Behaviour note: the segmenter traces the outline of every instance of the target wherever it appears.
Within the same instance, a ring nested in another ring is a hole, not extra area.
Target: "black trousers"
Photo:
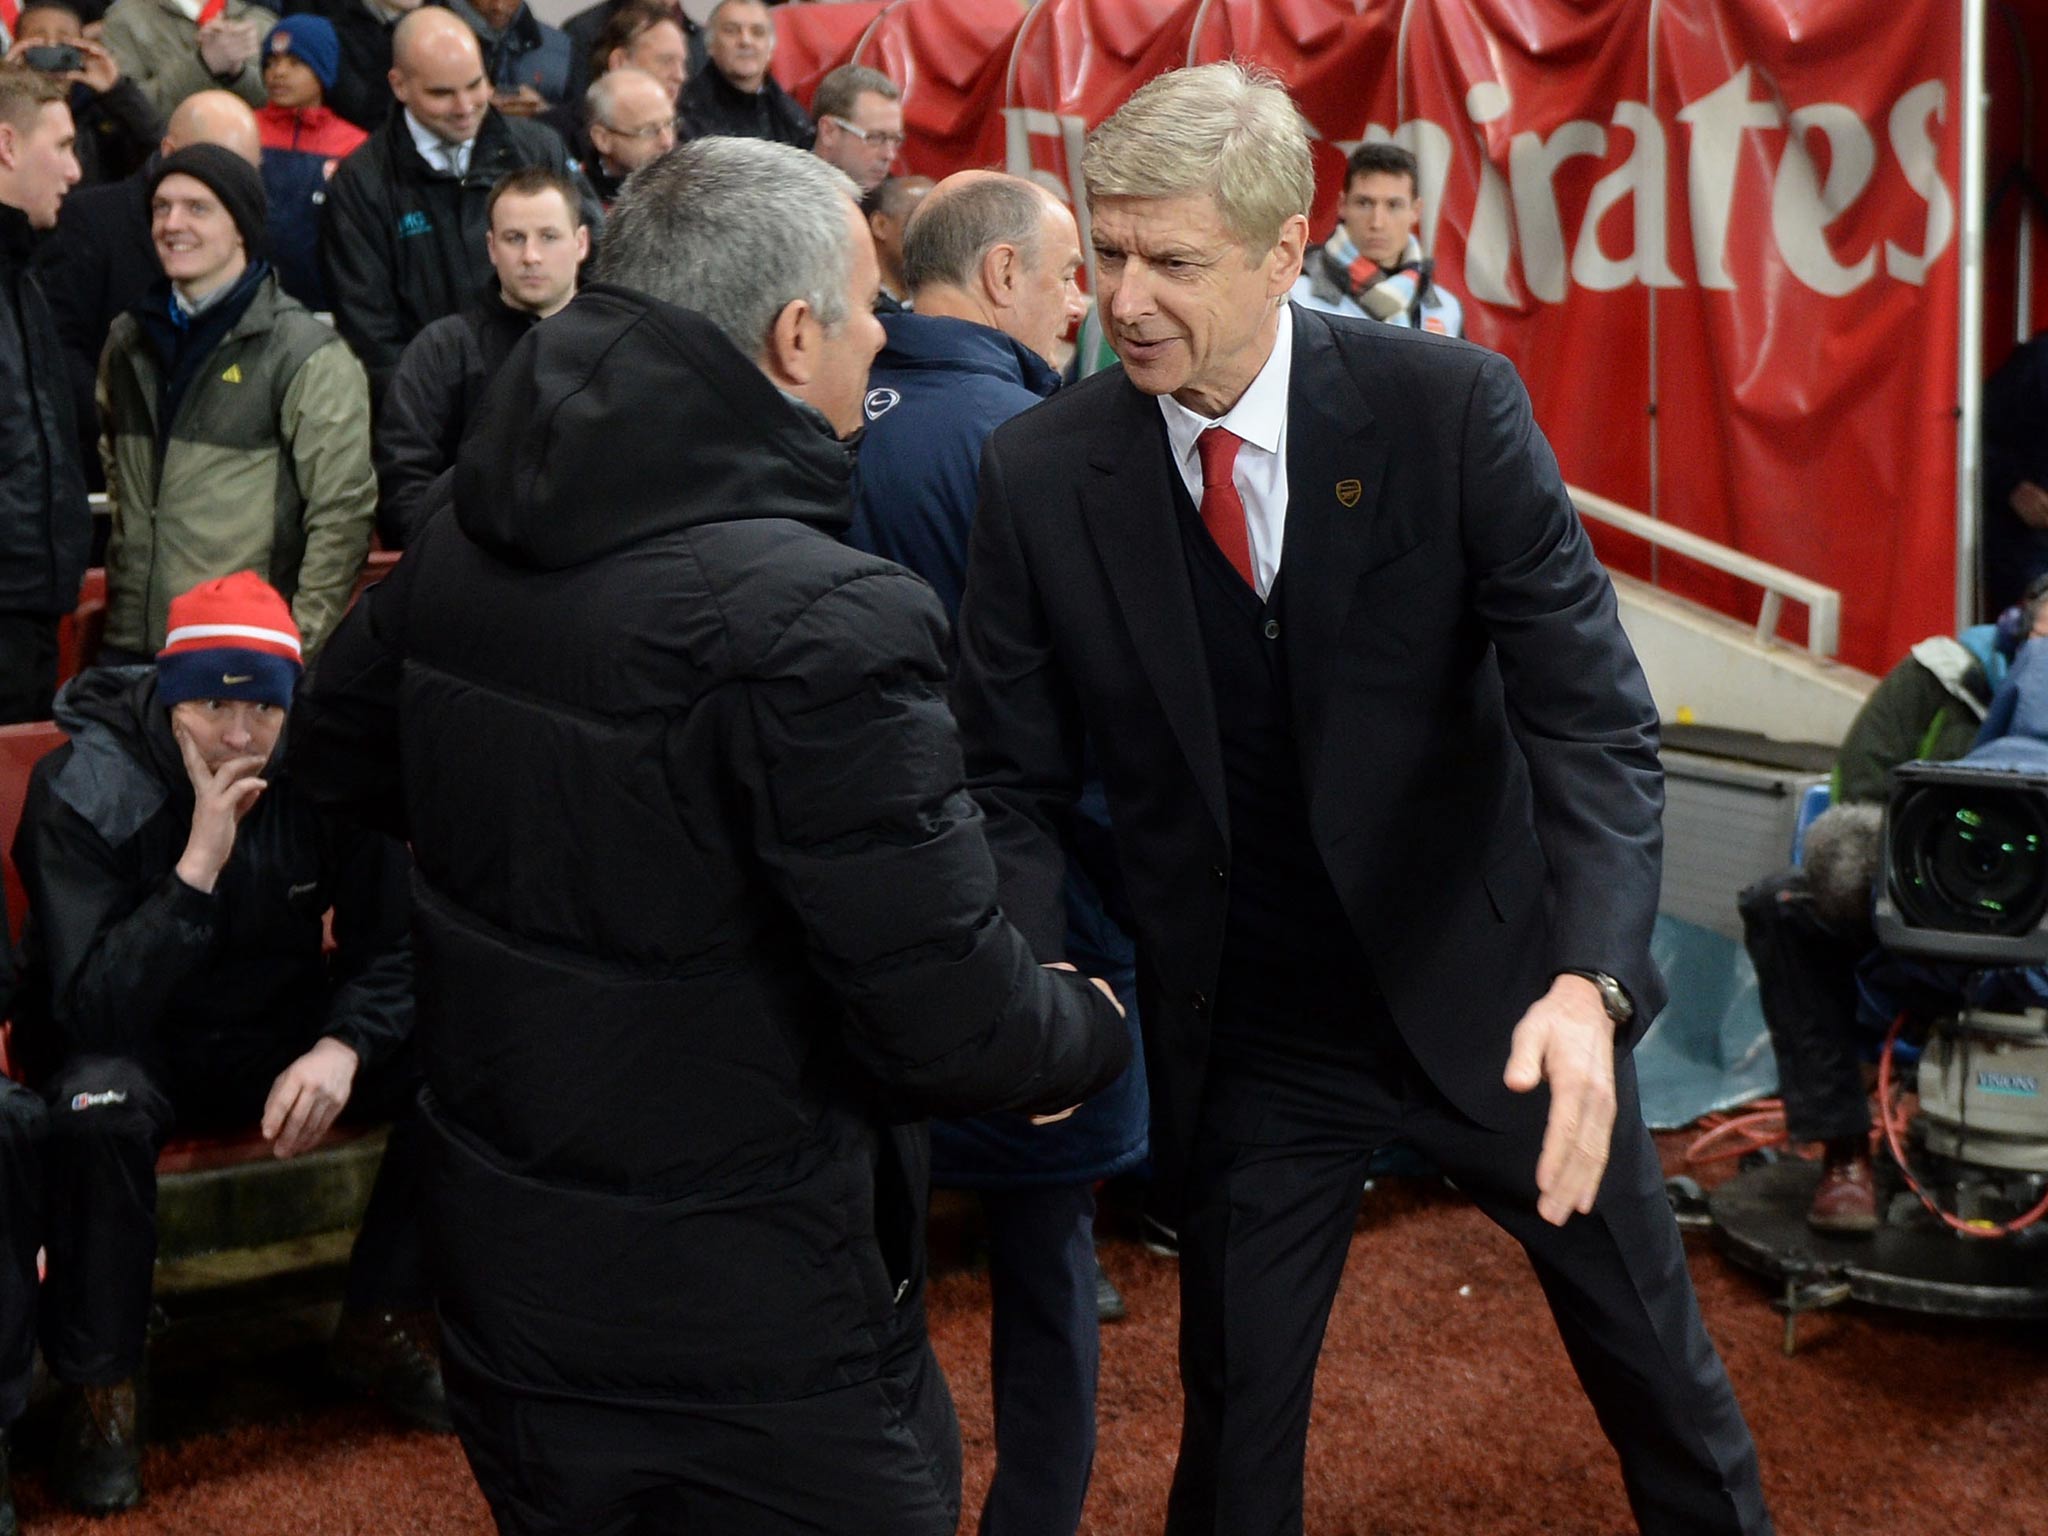
[[[1092,1470],[1096,1441],[1096,1402],[1100,1339],[1095,1290],[1094,1195],[1091,1184],[1059,1184],[981,1192],[989,1229],[992,1296],[992,1377],[997,1461],[978,1527],[983,1536],[1072,1536],[1078,1528]]]
[[[1747,949],[1758,978],[1760,1002],[1777,1061],[1788,1130],[1796,1141],[1826,1140],[1866,1135],[1870,1129],[1867,1092],[1862,1074],[1855,967],[1869,947],[1867,938],[1838,936],[1819,919],[1799,869],[1787,869],[1746,889],[1738,899]]]
[[[46,1362],[55,1378],[73,1384],[106,1385],[135,1376],[142,1362],[157,1247],[155,1160],[174,1129],[246,1128],[256,1121],[276,1075],[313,1043],[318,1031],[258,1041],[211,1042],[204,1052],[145,1061],[128,1057],[80,1056],[67,1059],[42,1087],[51,1111],[45,1149],[48,1269],[39,1330]],[[391,1134],[349,1265],[346,1305],[371,1311],[424,1309],[433,1305],[424,1260],[419,1183],[421,1132],[414,1109],[419,1080],[408,1051],[378,1069],[359,1070],[344,1117],[352,1121],[392,1121]]]
[[[57,619],[45,615],[0,613],[0,725],[50,720],[55,687],[58,652]]]
[[[497,1389],[467,1374],[451,1356],[446,1367],[451,1413],[471,1467],[503,1536],[954,1536],[958,1520],[961,1460],[958,1426],[943,1375],[920,1331],[898,1362],[870,1382],[780,1403],[619,1407],[530,1396]]]
[[[1288,1063],[1281,1054],[1212,1062],[1181,1232],[1183,1435],[1167,1521],[1168,1536],[1299,1536],[1303,1528],[1303,1469],[1314,1373],[1372,1155],[1391,1141],[1408,1143],[1443,1171],[1527,1251],[1582,1385],[1619,1457],[1629,1499],[1644,1536],[1769,1533],[1754,1447],[1717,1354],[1703,1328],[1654,1147],[1641,1119],[1631,1063],[1618,1062],[1619,1111],[1611,1159],[1593,1212],[1556,1229],[1537,1216],[1534,1172],[1543,1133],[1540,1094],[1527,1121],[1504,1133],[1481,1128],[1444,1102],[1396,1042],[1351,1065]]]
[[[0,1077],[0,1431],[12,1423],[25,1409],[33,1359],[37,1281],[36,1256],[41,1243],[40,1158],[45,1119],[42,1102],[32,1091]]]

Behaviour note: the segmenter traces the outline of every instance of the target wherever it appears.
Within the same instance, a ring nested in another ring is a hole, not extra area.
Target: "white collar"
[[[401,111],[413,141],[423,158],[437,168],[446,168],[451,156],[457,161],[457,174],[475,142],[474,138],[458,144],[446,140],[424,125],[406,108]]]
[[[1248,444],[1270,454],[1279,454],[1284,439],[1291,368],[1293,326],[1290,306],[1284,302],[1279,305],[1276,338],[1268,358],[1236,403],[1220,419],[1205,418],[1167,394],[1157,397],[1176,458],[1185,462],[1194,454],[1196,441],[1204,430],[1221,425]]]

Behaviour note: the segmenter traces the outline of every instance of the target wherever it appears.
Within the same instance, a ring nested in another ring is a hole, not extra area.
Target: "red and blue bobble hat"
[[[246,571],[200,584],[170,602],[166,641],[157,658],[159,698],[168,706],[196,699],[228,699],[267,703],[288,710],[302,667],[301,636],[281,595],[257,575]]]

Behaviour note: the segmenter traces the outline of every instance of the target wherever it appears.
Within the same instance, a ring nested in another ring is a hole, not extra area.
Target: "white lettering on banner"
[[[1955,237],[1957,202],[1942,174],[1936,128],[1947,123],[1947,83],[1933,78],[1904,91],[1887,114],[1886,141],[1904,182],[1925,204],[1924,224],[1852,254],[1838,254],[1828,232],[1869,190],[1878,169],[1878,143],[1870,126],[1847,104],[1820,101],[1790,110],[1772,99],[1752,99],[1753,68],[1745,63],[1721,85],[1683,106],[1674,119],[1687,130],[1686,184],[1696,283],[1705,290],[1734,291],[1727,258],[1744,136],[1753,130],[1781,130],[1785,139],[1770,180],[1769,231],[1779,259],[1800,284],[1831,298],[1855,292],[1882,271],[1895,280],[1920,286]],[[1485,129],[1509,119],[1514,103],[1500,81],[1478,81],[1465,91],[1466,149],[1477,161],[1479,174],[1458,282],[1475,301],[1512,306],[1524,301],[1513,274],[1518,257],[1526,295],[1546,304],[1564,302],[1570,286],[1603,293],[1638,284],[1659,289],[1684,286],[1669,257],[1670,142],[1665,123],[1642,101],[1615,102],[1608,124],[1572,118],[1544,134],[1529,129],[1507,136],[1506,172],[1486,150]],[[1425,247],[1435,248],[1457,149],[1453,132],[1429,118],[1411,118],[1394,128],[1368,122],[1360,140],[1333,140],[1345,155],[1365,141],[1393,141],[1417,155]],[[1032,139],[1057,138],[1087,254],[1089,224],[1079,169],[1088,120],[1075,114],[1006,107],[1008,169],[1022,175],[1033,170]],[[1575,232],[1566,231],[1556,195],[1556,175],[1567,161],[1582,157],[1606,160],[1612,145],[1611,127],[1628,133],[1628,157],[1595,182]],[[1628,250],[1616,255],[1599,231],[1623,202],[1629,202]],[[1825,175],[1813,144],[1825,141]]]

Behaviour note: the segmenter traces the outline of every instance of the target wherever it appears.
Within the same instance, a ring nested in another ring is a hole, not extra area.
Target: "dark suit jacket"
[[[57,228],[39,248],[35,262],[66,353],[81,438],[81,460],[95,489],[100,485],[99,425],[94,393],[99,361],[114,319],[140,301],[163,275],[151,241],[147,181],[155,162],[154,155],[141,169],[120,181],[76,190],[64,200]]]
[[[1559,969],[1590,968],[1616,975],[1636,1001],[1638,1032],[1664,1001],[1648,947],[1659,887],[1662,790],[1656,712],[1594,555],[1511,365],[1474,345],[1296,310],[1282,581],[1290,687],[1313,835],[1402,1036],[1440,1091],[1478,1122],[1498,1127],[1545,1109],[1543,1095],[1512,1096],[1501,1082],[1513,1025]],[[1082,740],[1095,742],[1140,941],[1140,992],[1154,1092],[1154,1152],[1170,1182],[1190,1142],[1202,1087],[1229,878],[1225,796],[1215,709],[1177,528],[1159,407],[1117,371],[1094,377],[997,429],[986,450],[962,616],[956,699],[972,787],[987,815],[1007,912],[1048,960],[1063,941],[1058,815],[1083,783]]]

